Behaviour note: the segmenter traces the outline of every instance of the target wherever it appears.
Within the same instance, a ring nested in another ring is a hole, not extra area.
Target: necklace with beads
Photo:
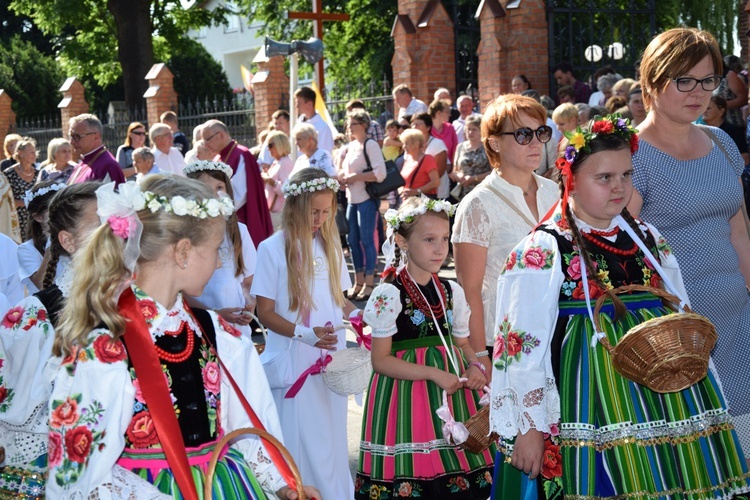
[[[180,330],[175,334],[170,332],[167,334],[175,338],[185,332],[187,337],[186,341],[186,345],[182,352],[176,353],[171,353],[155,345],[157,355],[161,360],[173,363],[180,363],[186,361],[191,355],[194,349],[195,337],[194,331],[190,328],[186,322],[182,322]]]
[[[432,281],[435,287],[438,291],[442,300],[439,304],[435,305],[429,304],[416,283],[405,268],[402,272],[406,277],[401,280],[408,295],[414,305],[428,317],[433,315],[437,318],[444,316],[443,306],[447,301],[444,288],[440,284],[436,274],[432,274]]]
[[[625,250],[619,249],[595,237],[595,236],[606,237],[611,237],[618,234],[620,228],[617,226],[609,231],[603,231],[592,229],[590,234],[581,230],[582,236],[588,241],[610,253],[625,257],[634,255],[638,250],[638,246],[636,242],[633,242],[632,248]]]

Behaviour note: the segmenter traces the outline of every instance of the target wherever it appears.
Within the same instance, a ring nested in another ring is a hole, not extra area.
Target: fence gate
[[[634,64],[640,57],[643,50],[656,33],[656,0],[547,0],[547,6],[549,41],[549,59],[550,69],[560,62],[570,62],[576,70],[576,79],[587,80],[602,66],[609,65],[624,77],[634,78]],[[597,61],[586,59],[586,48],[594,45],[601,48],[601,59]],[[554,77],[550,75],[550,89],[557,89]],[[616,54],[618,46],[611,49],[616,42],[622,45],[622,54]]]
[[[454,24],[456,79],[456,87],[457,91],[454,100],[461,94],[471,95],[478,89],[478,58],[477,51],[481,37],[479,20],[475,16],[480,0],[443,0],[443,4]]]

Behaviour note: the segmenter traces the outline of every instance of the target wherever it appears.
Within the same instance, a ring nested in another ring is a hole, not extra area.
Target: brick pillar
[[[153,65],[145,77],[149,82],[149,87],[143,96],[147,102],[147,117],[149,126],[159,122],[160,115],[167,111],[178,111],[178,96],[174,89],[173,82],[173,75],[167,66],[163,63],[159,63]]]
[[[499,0],[483,0],[476,15],[480,19],[481,39],[478,51],[479,60],[478,73],[481,110],[496,96],[511,91],[511,78],[517,74],[524,74],[532,83],[533,88],[543,95],[549,93],[548,27],[544,0],[525,0],[516,8],[505,9]]]
[[[15,132],[16,116],[12,109],[12,98],[2,89],[0,89],[0,136],[5,137],[5,135]],[[0,156],[4,156],[2,152],[0,152]]]
[[[63,94],[63,98],[58,105],[61,115],[62,136],[68,138],[69,126],[69,120],[74,117],[80,114],[89,113],[90,108],[85,96],[85,90],[82,84],[78,81],[76,77],[69,77],[63,84],[59,91]]]
[[[284,70],[284,64],[285,58],[281,56],[274,56],[269,59],[265,55],[265,51],[262,47],[252,62],[258,66],[252,80],[256,122],[256,135],[266,127],[273,113],[281,108],[285,95],[289,93],[289,79]],[[287,102],[290,97],[287,95]]]
[[[449,88],[452,95],[456,96],[456,82],[454,25],[440,0],[400,0],[398,4],[398,14],[391,35],[394,41],[394,54],[392,60],[394,86],[401,84],[407,84],[417,98],[429,104],[433,99],[434,91],[441,87]]]

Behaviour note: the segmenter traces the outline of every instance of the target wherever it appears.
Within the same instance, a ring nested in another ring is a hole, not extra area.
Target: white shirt
[[[313,125],[317,132],[318,136],[318,148],[327,151],[330,155],[333,150],[334,144],[332,132],[327,122],[317,113],[311,118],[307,120],[303,115],[299,120]]]
[[[411,101],[406,108],[400,108],[398,116],[399,121],[404,115],[412,115],[424,112],[428,112],[428,106],[424,102],[420,100],[413,96]]]
[[[30,279],[32,275],[38,271],[43,261],[43,255],[41,255],[34,245],[33,240],[30,239],[17,246],[17,252],[16,250],[18,275],[21,282],[26,288],[29,295],[33,294],[39,291],[38,287]]]
[[[305,168],[311,167],[324,170],[329,177],[337,177],[337,172],[333,164],[333,163],[331,154],[319,147],[309,158],[305,154],[300,154],[297,159],[290,175],[290,177]]]
[[[168,155],[155,148],[151,150],[154,155],[154,165],[157,166],[162,173],[169,173],[177,175],[184,175],[183,171],[185,166],[185,160],[181,153],[175,148],[170,147]]]
[[[23,288],[20,282],[18,260],[11,258],[2,258],[0,261],[0,314],[4,315],[7,309],[21,301],[24,295]],[[18,245],[7,235],[0,233],[0,255],[7,256],[16,254]]]
[[[443,141],[433,136],[431,136],[427,143],[425,150],[425,154],[428,154],[434,157],[442,152],[448,152],[447,147]],[[437,189],[437,195],[438,199],[444,199],[448,198],[450,191],[447,166],[452,162],[452,159],[446,157],[446,170],[440,179],[440,183]]]
[[[246,204],[247,200],[247,191],[246,170],[244,158],[241,154],[237,169],[230,180],[232,187],[234,196],[233,198],[235,206],[238,209]]]
[[[260,151],[258,158],[258,162],[259,166],[264,164],[269,166],[273,163],[274,159],[272,155],[270,154],[270,150],[268,146],[268,141],[266,140],[263,144]]]
[[[511,207],[488,188],[494,188],[514,204],[531,221],[536,220],[525,202],[522,189],[509,183],[494,171],[461,201],[456,212],[452,238],[453,243],[470,243],[487,249],[487,256],[482,287],[482,292],[486,345],[491,346],[494,342],[495,309],[498,277],[506,258],[514,247],[531,231],[532,227]],[[538,188],[537,195],[537,211],[540,217],[544,216],[559,199],[559,191],[556,183],[548,179],[535,175]]]

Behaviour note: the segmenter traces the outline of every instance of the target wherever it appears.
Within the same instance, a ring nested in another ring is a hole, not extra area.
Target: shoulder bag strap
[[[131,288],[127,287],[119,297],[119,313],[128,320],[124,337],[129,357],[135,370],[144,398],[152,416],[159,440],[180,491],[186,500],[198,500],[198,495],[189,464],[184,442],[170,396],[166,380],[154,347],[153,342],[144,318],[138,307],[135,296]]]
[[[713,132],[710,128],[702,125],[698,125],[709,137],[717,145],[724,155],[731,166],[732,161],[725,147]],[[744,195],[743,194],[742,200],[741,211],[742,211],[746,229],[748,233],[748,237],[750,237],[750,218],[748,217],[748,213]],[[740,177],[740,183],[742,186],[742,181]],[[744,186],[743,191],[744,193]]]
[[[266,451],[287,485],[293,490],[297,491],[297,486],[292,472],[289,466],[278,449],[263,437],[259,436]],[[229,371],[219,356],[218,349],[213,346],[215,350],[217,359],[224,374],[232,387],[255,428],[263,430],[266,430],[262,422],[253,409]],[[210,316],[207,311],[200,309],[192,309],[193,314],[200,324],[204,331],[215,331],[213,323]],[[207,342],[211,344],[210,336],[206,335]]]
[[[536,222],[532,222],[530,218],[525,214],[518,209],[511,201],[496,189],[488,185],[485,186],[497,196],[506,204],[512,209],[528,224],[533,228],[538,224]]]
[[[419,160],[418,165],[414,172],[410,177],[410,181],[409,184],[412,185],[422,165],[424,158],[424,156]]]
[[[363,172],[369,172],[373,170],[372,166],[371,165],[369,157],[367,153],[366,146],[367,148],[367,143],[370,139],[371,138],[367,138],[363,144],[363,151],[367,167]]]

